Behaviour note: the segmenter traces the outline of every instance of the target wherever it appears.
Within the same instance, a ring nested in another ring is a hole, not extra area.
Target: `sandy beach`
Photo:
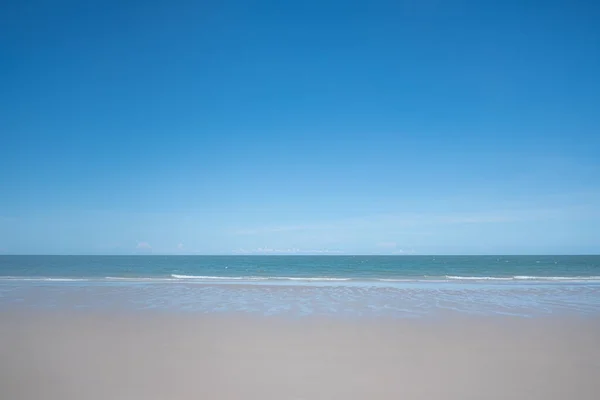
[[[163,313],[5,312],[0,315],[0,398],[5,399],[223,399],[529,399],[597,399],[600,394],[600,321],[596,319],[560,317],[526,319],[495,317],[470,318],[458,316],[411,320],[367,319],[342,320],[313,318],[288,319],[225,315],[221,316],[183,315]]]

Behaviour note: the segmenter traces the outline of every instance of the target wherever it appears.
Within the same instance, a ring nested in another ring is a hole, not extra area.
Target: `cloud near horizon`
[[[241,248],[236,250],[233,250],[232,253],[237,254],[248,254],[246,255],[255,254],[307,254],[342,254],[343,252],[339,250],[322,249],[308,250],[296,248],[291,248],[279,249],[267,247],[261,247],[254,249],[245,249]]]
[[[410,213],[412,212],[382,214],[342,219],[320,223],[313,223],[293,225],[284,225],[280,226],[274,225],[240,229],[234,231],[234,235],[266,235],[276,233],[303,231],[326,231],[342,229],[390,225],[406,227],[415,227],[437,225],[470,224],[495,224],[537,220],[551,219],[559,215],[564,210],[546,209],[529,209],[527,210],[498,210],[486,212],[440,213]]]

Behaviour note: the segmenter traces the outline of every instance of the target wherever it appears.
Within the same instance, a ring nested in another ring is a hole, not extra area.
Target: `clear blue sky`
[[[592,1],[453,1],[431,0],[361,1],[99,1],[2,1],[0,14],[0,252],[14,254],[109,254],[356,253],[365,254],[600,253],[600,3]]]

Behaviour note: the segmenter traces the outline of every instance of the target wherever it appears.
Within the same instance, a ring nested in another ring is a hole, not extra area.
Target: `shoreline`
[[[0,283],[0,311],[38,309],[131,310],[158,310],[195,313],[246,313],[256,315],[273,315],[306,316],[310,315],[356,317],[364,316],[381,317],[419,317],[455,311],[465,314],[504,315],[531,317],[574,314],[592,316],[600,316],[600,284],[523,284],[455,283],[433,284],[406,283],[402,286],[392,287],[337,285],[282,285],[175,282],[161,283],[124,283],[92,284],[85,282],[17,282],[13,283]]]

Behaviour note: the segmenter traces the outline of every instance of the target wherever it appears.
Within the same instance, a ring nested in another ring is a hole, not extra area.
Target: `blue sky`
[[[14,254],[399,254],[600,253],[600,17],[600,5],[591,1],[327,1],[273,2],[214,1],[176,4],[165,1],[24,1],[2,2],[0,13],[0,252]]]

